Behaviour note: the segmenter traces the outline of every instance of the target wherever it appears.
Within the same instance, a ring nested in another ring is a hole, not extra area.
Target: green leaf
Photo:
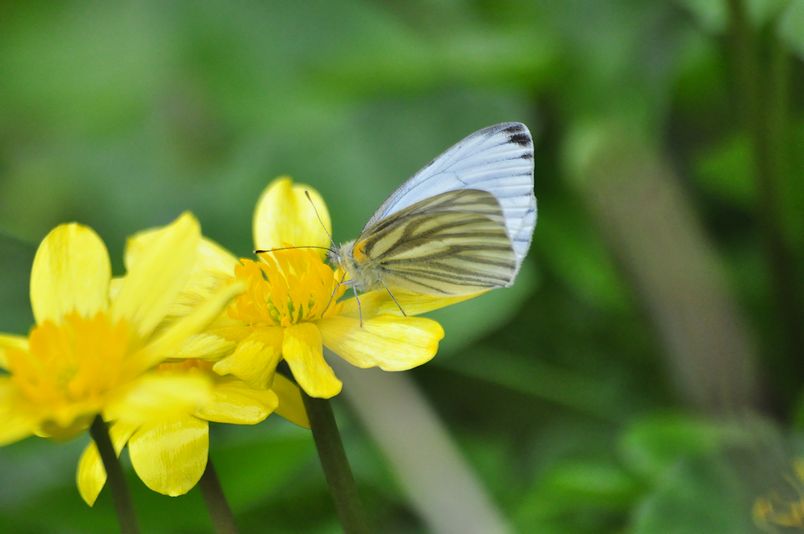
[[[701,26],[707,31],[713,33],[720,33],[725,32],[728,26],[728,6],[726,1],[700,0],[678,0],[680,4],[687,8]],[[772,20],[788,2],[792,4],[797,2],[788,0],[739,0],[744,2],[747,13],[754,27],[761,27]]]
[[[459,353],[485,336],[506,324],[515,316],[531,296],[538,281],[537,271],[529,264],[524,264],[513,287],[497,289],[471,300],[432,312],[429,316],[441,323],[446,334],[439,347],[439,356],[445,356]]]
[[[555,496],[563,502],[566,510],[581,506],[594,506],[620,508],[626,507],[637,493],[640,487],[639,483],[621,467],[611,462],[597,461],[574,461],[556,465],[545,476],[543,486],[546,492]]]
[[[703,532],[713,534],[747,534],[757,532],[751,517],[752,497],[746,489],[737,467],[729,464],[715,454],[681,461],[661,479],[655,492],[648,497],[636,511],[633,528],[634,534],[699,534]]]
[[[226,495],[236,513],[259,505],[284,486],[291,483],[294,475],[304,466],[315,458],[314,444],[308,431],[280,421],[278,417],[273,416],[265,423],[243,432],[244,427],[216,428],[229,431],[229,439],[216,441],[213,457],[222,484],[227,490]]]
[[[621,521],[622,515],[639,495],[641,487],[637,481],[619,466],[609,461],[592,459],[563,461],[552,465],[539,479],[538,483],[521,501],[516,514],[517,523],[525,530],[542,532],[561,527],[560,532],[593,532],[610,531],[612,524]]]
[[[720,199],[744,209],[751,209],[755,201],[755,184],[751,154],[751,146],[747,135],[741,133],[729,136],[710,150],[702,154],[695,165],[696,175],[702,188],[707,192]]]
[[[589,223],[588,216],[578,210],[578,205],[569,203],[554,202],[541,208],[540,217],[549,223],[537,228],[535,237],[538,241],[537,249],[540,256],[554,274],[560,277],[575,293],[578,297],[588,301],[601,308],[621,311],[629,308],[626,290],[600,235]]]
[[[739,442],[746,437],[745,430],[737,427],[693,417],[671,413],[651,415],[632,424],[623,435],[620,444],[620,450],[627,466],[635,472],[649,479],[657,479],[663,476],[665,472],[682,458],[709,454],[721,449],[725,445]]]
[[[541,400],[597,417],[613,420],[618,418],[626,409],[622,408],[626,401],[618,396],[618,385],[613,382],[600,381],[600,374],[591,373],[586,376],[571,369],[561,367],[538,358],[486,348],[463,352],[459,358],[441,359],[436,360],[437,364],[449,368],[455,372],[493,383]]]

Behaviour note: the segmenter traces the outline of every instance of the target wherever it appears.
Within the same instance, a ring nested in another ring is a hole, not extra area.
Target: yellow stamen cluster
[[[235,269],[236,278],[245,282],[248,288],[228,308],[228,316],[252,326],[260,325],[285,327],[303,322],[314,321],[338,312],[337,300],[345,290],[344,286],[339,287],[337,275],[316,253],[308,250],[287,250],[263,255],[260,262],[243,259]]]
[[[799,459],[794,462],[794,470],[795,478],[791,477],[787,479],[791,487],[785,492],[774,491],[769,496],[759,498],[754,502],[753,513],[756,522],[761,526],[773,525],[788,528],[804,528],[804,459]]]
[[[70,405],[85,406],[88,411],[102,405],[107,393],[119,385],[123,376],[123,364],[129,343],[129,327],[125,321],[113,322],[107,313],[99,313],[90,319],[71,312],[58,324],[47,320],[33,329],[29,338],[29,351],[8,350],[8,361],[11,377],[21,393],[39,406],[48,407],[55,416],[57,424],[66,423],[69,415],[65,412],[65,421],[60,421],[58,416],[62,409]]]

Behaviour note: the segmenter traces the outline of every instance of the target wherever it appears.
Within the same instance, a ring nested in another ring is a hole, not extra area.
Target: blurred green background
[[[751,509],[756,497],[778,493],[777,512],[802,498],[804,480],[795,481],[791,461],[804,453],[804,326],[802,270],[804,263],[804,1],[800,0],[440,0],[319,0],[307,2],[11,2],[0,7],[0,331],[25,333],[32,322],[27,299],[28,270],[35,246],[53,225],[74,219],[94,227],[108,244],[118,273],[126,235],[167,222],[188,208],[199,216],[206,234],[243,256],[251,253],[251,213],[260,190],[274,177],[287,174],[320,190],[331,209],[336,242],[352,239],[387,194],[442,150],[476,129],[501,121],[522,120],[534,134],[539,220],[527,265],[515,287],[439,312],[448,335],[436,360],[410,374],[418,387],[408,394],[427,401],[491,505],[482,512],[467,506],[461,515],[492,514],[496,523],[518,532],[742,533],[758,531]],[[338,526],[309,434],[274,417],[255,428],[219,426],[213,430],[211,454],[243,532],[338,532]],[[110,532],[117,527],[108,491],[91,510],[83,504],[74,485],[74,468],[86,438],[58,445],[33,438],[0,450],[0,532]],[[334,402],[371,522],[382,532],[425,532],[437,528],[413,502],[427,491],[420,479],[400,484],[400,467],[357,408],[380,409],[367,395]],[[179,499],[151,494],[132,476],[135,502],[145,532],[203,532],[211,529],[198,489]],[[424,465],[433,460],[415,438],[407,445]]]

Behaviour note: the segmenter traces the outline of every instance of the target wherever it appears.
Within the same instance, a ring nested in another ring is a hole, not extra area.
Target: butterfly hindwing
[[[397,288],[428,294],[460,295],[508,285],[512,282],[517,270],[517,259],[505,226],[505,219],[499,203],[489,192],[473,189],[462,189],[426,198],[367,227],[354,245],[355,256],[366,266],[379,271],[384,285],[389,288]]]

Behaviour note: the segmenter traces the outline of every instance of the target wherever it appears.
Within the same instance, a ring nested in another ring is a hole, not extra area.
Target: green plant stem
[[[137,534],[139,531],[128,488],[126,484],[121,466],[109,436],[108,428],[101,416],[97,415],[90,428],[90,434],[96,445],[107,474],[107,479],[112,492],[122,534]]]
[[[758,196],[757,210],[762,232],[766,258],[779,321],[782,326],[786,348],[786,361],[779,361],[776,375],[787,378],[787,388],[791,393],[797,386],[796,380],[804,371],[804,330],[800,329],[804,318],[800,296],[799,277],[795,267],[794,255],[784,234],[784,207],[779,190],[787,174],[789,161],[788,136],[789,56],[776,35],[774,20],[766,33],[753,30],[744,0],[728,0],[733,63],[738,89],[737,96],[740,114],[751,139]]]
[[[303,398],[320,461],[335,505],[336,511],[344,531],[348,534],[362,534],[369,533],[354,478],[346,456],[331,406],[329,400],[310,397],[302,393]]]
[[[234,518],[223,491],[219,479],[212,463],[211,459],[208,459],[206,467],[199,483],[201,491],[215,529],[218,534],[235,534],[238,532]]]

